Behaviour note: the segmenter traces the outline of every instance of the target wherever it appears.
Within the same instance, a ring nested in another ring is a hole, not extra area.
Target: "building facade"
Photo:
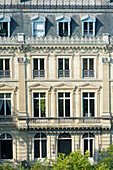
[[[59,152],[65,153],[67,155],[71,152],[80,149],[84,155],[87,149],[90,153],[90,161],[93,163],[99,160],[99,154],[101,150],[105,150],[112,142],[113,138],[112,118],[113,108],[113,24],[113,6],[111,1],[81,1],[77,2],[70,0],[58,1],[44,1],[40,0],[36,1],[18,0],[4,1],[0,0],[0,5],[0,91],[0,162],[10,161],[16,163],[24,161],[37,161],[37,159],[47,157],[55,160]]]

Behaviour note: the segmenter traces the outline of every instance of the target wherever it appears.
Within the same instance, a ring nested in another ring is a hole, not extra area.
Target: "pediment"
[[[57,16],[56,17],[56,22],[70,22],[71,21],[71,17],[66,15],[59,15]]]
[[[51,85],[50,84],[42,83],[35,83],[37,84],[33,84],[27,87],[31,90],[36,89],[50,89],[51,87]]]
[[[88,14],[89,15],[85,15],[81,17],[81,21],[84,22],[96,22],[96,17],[92,15]]]
[[[46,17],[43,15],[37,15],[39,16],[35,16],[31,18],[31,22],[45,22],[46,21]]]
[[[79,89],[100,89],[101,86],[100,85],[88,82],[85,83],[78,86]]]
[[[15,92],[16,88],[16,85],[9,84],[5,83],[1,83],[3,84],[0,84],[0,90],[14,90]]]
[[[69,88],[74,89],[76,86],[74,84],[68,83],[59,83],[61,84],[57,84],[53,86],[53,88],[58,89],[62,88],[63,89],[71,89]]]

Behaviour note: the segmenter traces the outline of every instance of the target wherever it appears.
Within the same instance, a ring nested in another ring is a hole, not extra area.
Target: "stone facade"
[[[90,150],[90,158],[91,163],[99,161],[99,152],[105,149],[112,143],[113,137],[112,119],[113,107],[113,34],[112,23],[113,19],[112,8],[112,2],[107,1],[103,1],[103,7],[107,9],[101,9],[102,4],[98,0],[96,5],[92,5],[93,9],[83,4],[84,9],[79,9],[79,6],[72,9],[67,7],[66,9],[61,7],[53,9],[51,4],[48,9],[44,6],[43,10],[38,8],[38,4],[34,1],[34,8],[31,3],[32,9],[29,5],[30,1],[24,1],[14,0],[11,8],[6,4],[7,8],[0,11],[0,24],[5,23],[9,23],[7,36],[0,37],[0,136],[0,162],[3,162],[7,160],[17,163],[25,160],[28,161],[35,161],[39,158],[43,159],[46,156],[52,159],[56,159],[58,152],[62,151],[67,154],[71,151],[80,149],[84,155],[85,150]],[[33,37],[33,31],[38,31],[34,29],[33,24],[37,22],[45,17],[45,36]],[[68,17],[72,19],[68,26],[68,33],[70,30],[70,36],[59,36],[58,24],[67,22]],[[8,156],[4,147],[2,147],[8,145],[9,147],[10,156]],[[55,22],[58,15],[60,18],[59,23]],[[17,5],[24,5],[23,10]],[[87,33],[88,36],[82,36],[82,33]],[[66,150],[65,145],[69,144],[69,148]],[[95,23],[95,28],[94,25],[90,27],[90,23]],[[81,20],[84,16],[85,20]],[[4,2],[0,1],[1,5]],[[81,24],[87,25],[86,27]]]

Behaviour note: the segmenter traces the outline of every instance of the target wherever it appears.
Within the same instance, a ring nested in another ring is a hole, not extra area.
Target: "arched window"
[[[93,157],[94,153],[94,139],[95,137],[93,133],[85,133],[82,138],[83,138],[84,142],[84,155],[87,149],[88,150],[90,154],[90,157]]]
[[[11,135],[7,133],[3,133],[0,137],[0,159],[13,159],[13,140]]]
[[[72,151],[72,142],[71,135],[67,133],[61,133],[58,137],[58,153],[63,153],[67,155],[69,155]]]
[[[41,158],[39,159],[44,158],[47,156],[47,138],[45,134],[43,133],[37,133],[34,138],[34,158]]]

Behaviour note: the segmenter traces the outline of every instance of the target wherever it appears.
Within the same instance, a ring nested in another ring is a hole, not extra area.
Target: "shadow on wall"
[[[71,35],[72,35],[74,31],[75,35],[79,35],[80,33],[79,29],[79,25],[77,24],[73,18],[71,20],[71,25],[70,23],[71,27]],[[77,29],[77,27],[78,27],[78,28]]]
[[[97,18],[96,20],[96,35],[97,35],[101,27],[104,26]]]
[[[11,21],[11,35],[12,35],[16,28],[17,27],[19,26],[17,22],[12,18]]]

